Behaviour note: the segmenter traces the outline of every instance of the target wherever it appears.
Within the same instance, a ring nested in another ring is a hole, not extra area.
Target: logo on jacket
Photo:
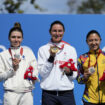
[[[54,63],[54,65],[59,64],[60,64],[60,65],[65,63],[65,61],[57,60],[55,60]]]

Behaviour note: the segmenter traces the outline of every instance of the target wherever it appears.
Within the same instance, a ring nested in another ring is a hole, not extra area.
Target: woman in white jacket
[[[59,66],[66,62],[70,59],[74,59],[73,60],[75,63],[75,67],[77,67],[77,55],[74,47],[73,47],[67,43],[63,41],[62,40],[65,29],[63,24],[59,21],[54,21],[51,25],[49,32],[50,32],[51,36],[51,41],[45,45],[39,48],[38,55],[38,69],[41,76],[41,83],[40,85],[42,89],[42,105],[75,105],[75,102],[73,93],[74,85],[73,81],[76,77],[77,76],[77,72],[76,71],[72,71],[67,69],[63,70]]]
[[[32,51],[28,48],[23,48],[21,47],[21,43],[23,39],[23,32],[19,23],[15,23],[14,27],[12,28],[11,29],[9,33],[10,48],[7,50],[0,53],[0,81],[4,81],[3,85],[4,87],[5,92],[4,93],[4,105],[33,105],[33,101],[32,90],[34,87],[34,81],[36,76],[36,79],[38,75],[37,64],[36,59]],[[28,70],[27,70],[31,65],[33,73],[31,71],[30,75],[31,74],[31,77],[28,77],[29,75],[27,74]]]

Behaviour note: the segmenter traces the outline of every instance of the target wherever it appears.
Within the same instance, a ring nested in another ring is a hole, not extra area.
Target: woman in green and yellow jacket
[[[99,33],[95,30],[92,30],[87,34],[86,41],[89,47],[89,52],[86,53],[81,55],[80,56],[78,60],[78,78],[77,76],[78,83],[83,84],[85,84],[85,90],[83,96],[83,101],[84,105],[105,105],[105,79],[104,81],[105,77],[102,82],[100,79],[100,77],[101,79],[104,73],[105,67],[105,52],[103,52],[100,48],[101,37]]]

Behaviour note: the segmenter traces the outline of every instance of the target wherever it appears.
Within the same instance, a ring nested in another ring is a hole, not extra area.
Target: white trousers
[[[7,91],[4,93],[4,104],[2,105],[33,105],[33,97],[32,92],[22,93],[18,93]]]

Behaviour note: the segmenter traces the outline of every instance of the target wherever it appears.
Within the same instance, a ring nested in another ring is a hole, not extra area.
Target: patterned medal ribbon
[[[98,54],[96,58],[96,62],[93,66],[94,68],[97,64],[97,60],[99,56],[102,52],[100,48]],[[92,53],[88,52],[89,59],[88,68],[90,67],[90,54]]]
[[[21,46],[20,53],[21,57],[23,54],[23,48]],[[13,58],[11,48],[9,48],[9,52],[13,60]]]

